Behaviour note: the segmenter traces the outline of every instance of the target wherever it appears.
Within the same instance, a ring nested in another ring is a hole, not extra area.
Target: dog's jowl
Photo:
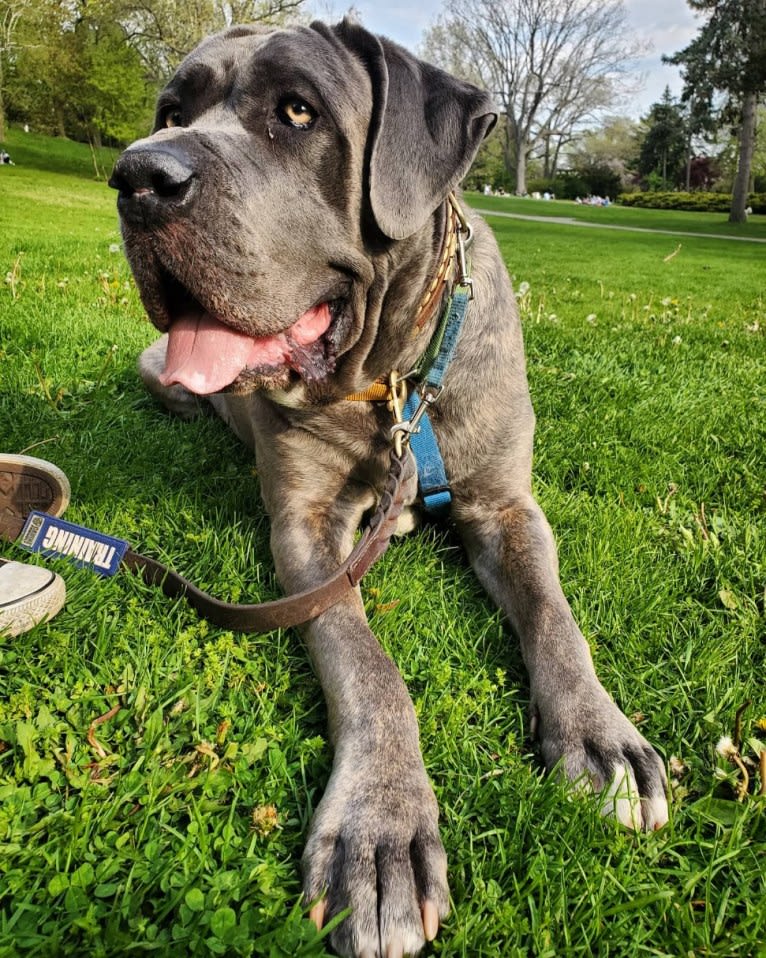
[[[140,371],[148,388],[178,414],[195,414],[202,396],[255,452],[279,580],[287,594],[304,590],[329,577],[350,552],[355,531],[388,473],[392,419],[385,388],[393,379],[403,397],[418,387],[409,378],[444,330],[444,312],[464,268],[467,237],[473,295],[429,416],[451,492],[451,520],[462,536],[475,571],[510,622],[528,668],[536,732],[545,764],[602,792],[604,808],[633,828],[657,829],[667,818],[663,764],[602,688],[558,581],[556,553],[550,529],[530,491],[533,427],[519,320],[506,270],[490,231],[453,196],[496,116],[486,93],[414,58],[399,46],[346,22],[289,29],[237,27],[208,39],[188,56],[159,98],[154,132],[122,153],[113,173],[125,245],[145,308],[162,336],[141,356]],[[335,764],[311,826],[304,857],[305,895],[317,924],[348,908],[351,914],[332,932],[332,945],[343,956],[395,956],[418,953],[448,911],[447,861],[437,828],[438,808],[421,758],[415,714],[402,679],[368,627],[358,589],[304,626],[305,640],[327,701]],[[417,506],[417,484],[413,476],[407,497]]]

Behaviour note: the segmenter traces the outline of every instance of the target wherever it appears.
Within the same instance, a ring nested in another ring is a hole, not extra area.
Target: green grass
[[[23,177],[25,173],[61,173],[69,177],[73,175],[78,178],[93,179],[97,177],[106,180],[120,151],[116,148],[107,148],[91,149],[61,138],[54,138],[33,132],[25,133],[20,127],[12,126],[6,129],[6,138],[0,145],[5,148],[19,169],[17,175]]]
[[[510,196],[501,197],[470,193],[468,199],[471,205],[482,210],[536,217],[566,217],[582,223],[616,225],[638,229],[664,230],[685,232],[718,234],[751,239],[766,239],[766,215],[751,215],[746,224],[732,224],[728,222],[727,214],[678,211],[666,211],[626,207],[613,204],[608,207],[595,207],[577,204],[573,201],[558,200],[548,201]]]
[[[766,254],[761,245],[694,238],[675,238],[490,217],[519,290],[538,428],[535,488],[560,542],[562,580],[606,687],[665,756],[681,759],[685,771],[674,781],[671,822],[661,833],[636,837],[599,818],[596,806],[543,775],[529,738],[526,679],[516,646],[475,581],[451,532],[431,527],[393,546],[362,583],[372,627],[405,676],[419,714],[425,760],[440,802],[454,909],[433,950],[445,956],[766,955],[764,799],[733,800],[737,772],[713,751],[745,701],[743,754],[751,758],[765,711],[766,478]],[[52,622],[0,647],[0,955],[321,955],[322,946],[298,911],[298,865],[307,826],[331,766],[320,691],[298,637],[290,632],[245,637],[215,629],[127,573],[105,581],[61,562],[69,604]],[[73,487],[70,518],[125,537],[230,601],[276,596],[257,481],[248,454],[214,418],[185,425],[167,416],[143,393],[135,373],[135,356],[152,338],[120,252],[113,194],[93,179],[87,149],[52,141],[52,170],[36,164],[0,169],[0,449],[46,456],[66,470]],[[604,210],[621,221],[668,225],[696,215]],[[121,710],[94,729],[104,757],[87,740],[91,723],[117,704]]]

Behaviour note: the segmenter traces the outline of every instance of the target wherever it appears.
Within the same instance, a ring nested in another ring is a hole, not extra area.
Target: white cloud
[[[648,41],[651,45],[649,53],[639,61],[637,72],[644,75],[643,89],[627,106],[627,111],[635,115],[646,112],[651,104],[659,100],[666,86],[669,86],[673,95],[679,95],[683,86],[678,67],[663,64],[661,55],[671,55],[687,45],[699,29],[700,22],[683,0],[628,0],[625,4],[628,22],[634,29],[638,38]]]

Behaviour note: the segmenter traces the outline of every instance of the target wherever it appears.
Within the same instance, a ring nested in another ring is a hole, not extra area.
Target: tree
[[[281,22],[300,7],[302,0],[83,0],[0,0],[0,135],[6,108],[12,117],[62,136],[71,136],[98,146],[103,137],[122,143],[148,131],[157,86],[163,83],[180,60],[203,36],[239,21]]]
[[[729,222],[744,222],[747,217],[746,210],[756,133],[756,118],[759,99],[766,93],[766,0],[688,0],[690,8],[709,15],[695,39],[686,47],[665,60],[670,63],[681,66],[684,83],[683,99],[688,100],[694,97],[710,117],[715,112],[715,93],[723,94],[725,99],[721,115],[723,121],[733,121],[737,128],[739,141],[738,166],[733,186]]]
[[[30,0],[0,0],[0,143],[5,139],[5,88],[8,69],[14,58],[18,45],[18,30],[24,14],[31,6]]]
[[[182,59],[203,37],[237,23],[250,23],[257,22],[281,24],[298,13],[304,0],[143,0],[116,0],[119,6],[117,17],[124,30],[127,41],[140,55],[149,74],[157,83],[164,82]]]
[[[766,192],[766,104],[759,107],[756,124],[757,130],[755,147],[753,157],[753,187],[755,192]]]
[[[642,139],[638,161],[638,173],[653,182],[661,182],[661,188],[666,191],[670,185],[677,186],[684,166],[687,152],[687,137],[682,107],[673,98],[667,86],[661,100],[651,106],[648,115],[644,121],[646,132]]]
[[[114,9],[109,0],[91,0],[79,6],[54,0],[38,0],[28,10],[19,29],[17,49],[8,83],[9,106],[16,118],[22,118],[37,128],[87,141],[93,146],[99,146],[103,138],[123,142],[146,130],[150,121],[155,90],[147,81],[142,64],[135,50],[126,44],[123,32],[114,17]]]
[[[627,26],[623,4],[617,0],[446,0],[444,13],[426,35],[423,51],[426,58],[470,81],[478,82],[495,95],[501,112],[506,165],[515,175],[517,193],[526,193],[527,161],[537,153],[548,176],[554,175],[562,147],[570,141],[577,127],[609,107],[626,87],[625,77],[640,50]]]
[[[482,143],[466,180],[466,186],[470,189],[482,190],[487,183],[494,189],[502,189],[509,192],[512,188],[505,162],[502,133],[496,126]]]
[[[619,116],[607,117],[598,128],[585,132],[577,138],[576,145],[568,151],[570,168],[586,181],[591,192],[610,196],[624,188],[632,178],[636,155],[636,143],[639,137],[638,123],[630,118]],[[597,187],[593,181],[597,178],[603,182]],[[608,171],[611,185],[606,185]]]

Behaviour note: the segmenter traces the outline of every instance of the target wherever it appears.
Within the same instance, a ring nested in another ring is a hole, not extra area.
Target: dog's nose
[[[176,209],[190,200],[196,172],[188,155],[177,145],[168,143],[160,144],[147,144],[127,149],[118,159],[108,182],[109,186],[119,191],[118,204],[121,213],[129,214],[132,208],[142,210],[170,208]]]

